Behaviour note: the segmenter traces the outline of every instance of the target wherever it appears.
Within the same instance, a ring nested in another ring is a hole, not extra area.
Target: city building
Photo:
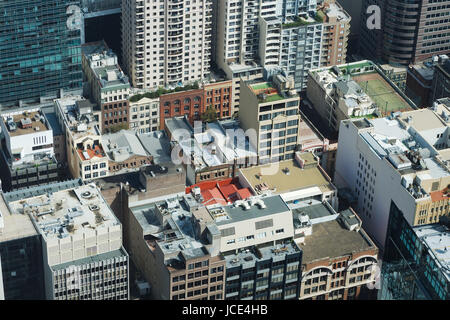
[[[302,91],[306,89],[308,70],[326,66],[346,63],[347,44],[350,25],[350,17],[339,4],[333,1],[326,1],[312,10],[305,11],[296,16],[287,17],[283,19],[279,17],[260,17],[260,31],[259,54],[261,64],[269,76],[280,72],[277,70],[282,70],[283,74],[294,79],[296,91]],[[311,0],[310,6],[314,4]]]
[[[143,133],[154,132],[160,130],[160,103],[159,98],[148,98],[144,97],[136,101],[129,101],[129,125],[130,129],[135,131],[139,133]]]
[[[436,99],[450,97],[450,59],[445,55],[441,55],[438,59],[438,63],[436,64],[435,69],[432,85],[430,97],[430,104],[436,100]]]
[[[322,45],[321,60],[321,66],[329,66],[338,65],[346,62],[348,38],[349,38],[352,17],[349,15],[339,3],[333,0],[324,1],[318,8],[316,15],[317,14],[318,19],[323,21]]]
[[[390,213],[386,244],[386,249],[383,260],[380,279],[380,288],[378,296],[378,300],[450,300],[450,278],[448,248],[450,244],[450,225],[448,217],[441,217],[440,222],[419,226],[411,226],[401,209],[392,200],[390,209]]]
[[[186,117],[182,118],[172,118],[166,120],[166,130],[171,142],[171,153],[175,160],[183,164],[186,168],[187,184],[192,185],[204,181],[217,181],[236,176],[238,168],[251,166],[257,164],[257,156],[256,149],[252,144],[249,138],[244,135],[244,131],[240,128],[239,123],[233,120],[225,120],[206,124],[205,131],[199,122],[194,128],[188,122]]]
[[[128,75],[133,86],[142,89],[156,89],[160,87],[174,87],[191,83],[208,77],[209,73],[211,56],[212,4],[210,0],[203,0],[194,2],[185,0],[175,2],[167,0],[159,0],[150,4],[146,2],[137,0],[122,1],[122,56],[124,68]]]
[[[205,100],[203,92],[203,89],[199,88],[191,90],[165,94],[160,96],[160,111],[159,109],[160,118],[159,122],[161,131],[165,129],[165,119],[187,115],[189,122],[193,125],[195,121],[202,121],[201,116],[206,110]]]
[[[33,109],[21,110],[8,113],[3,113],[0,120],[1,130],[3,134],[1,156],[1,165],[0,176],[2,183],[1,188],[5,191],[9,191],[29,186],[48,183],[59,179],[58,171],[59,167],[54,155],[53,132],[49,122],[45,114],[38,108]]]
[[[104,41],[82,44],[83,70],[84,76],[90,87],[90,97],[101,109],[100,127],[103,132],[115,131],[129,128],[129,119],[130,114],[128,98],[131,87],[127,76],[124,74],[119,65],[117,56],[108,47]]]
[[[239,64],[232,62],[226,65],[223,70],[226,74],[227,78],[232,80],[231,99],[231,109],[230,113],[235,119],[238,115],[240,104],[240,95],[241,85],[246,81],[251,81],[257,79],[263,78],[263,68],[255,62],[249,62],[245,65]]]
[[[204,221],[199,217],[209,215],[205,208],[191,208],[197,204],[191,195],[167,194],[154,202],[149,200],[137,206],[130,208],[130,256],[133,261],[151,287],[151,294],[153,298],[160,300],[224,300],[225,278],[225,261],[218,253],[219,248],[220,232],[214,224]]]
[[[418,0],[413,3],[407,2],[400,2],[393,0],[364,0],[361,13],[361,39],[360,44],[361,54],[376,61],[382,61],[394,65],[400,64],[405,65],[418,63],[433,56],[448,53],[450,47],[448,29],[449,22],[448,13],[448,0],[438,2],[426,0]],[[371,6],[377,6],[379,10],[367,10]]]
[[[93,184],[82,185],[81,181],[79,186],[62,189],[52,185],[39,187],[32,191],[23,191],[20,199],[8,201],[8,207],[12,215],[28,215],[41,238],[45,289],[45,299],[53,300],[128,300],[129,294],[128,255],[122,245],[122,226],[106,203],[97,187]]]
[[[386,116],[393,112],[413,110],[417,108],[413,102],[371,61],[364,60],[357,62],[313,70],[309,71],[307,94],[308,99],[312,104],[317,112],[332,132],[337,133],[338,131],[340,122],[345,119],[365,116],[370,117]]]
[[[203,99],[205,106],[205,111],[208,107],[212,107],[216,112],[216,119],[227,119],[231,118],[232,114],[232,96],[233,98],[232,89],[232,80],[226,80],[218,81],[214,80],[203,84]]]
[[[248,2],[244,2],[237,0],[226,1],[214,0],[213,2],[215,22],[214,29],[214,33],[217,37],[214,44],[214,49],[216,57],[215,61],[219,68],[227,72],[228,66],[233,63],[244,66],[248,63],[251,63],[258,59],[259,41],[259,30],[258,25],[260,17],[265,18],[277,16],[277,1],[273,0],[266,1],[260,0]]]
[[[334,182],[339,189],[345,189],[354,196],[355,201],[352,205],[359,214],[368,233],[382,251],[385,242],[391,201],[395,202],[405,215],[405,219],[413,226],[437,222],[440,216],[448,214],[447,188],[450,181],[448,133],[448,117],[450,111],[445,104],[437,104],[431,109],[423,109],[394,114],[388,117],[369,120],[364,118],[342,121],[339,131],[339,147],[337,152]]]
[[[126,171],[138,170],[142,166],[152,163],[152,157],[145,150],[135,132],[130,130],[122,130],[116,133],[106,134],[101,136],[100,141],[103,148],[104,152],[108,158],[108,169],[111,175]]]
[[[294,85],[292,79],[287,79],[280,75],[275,75],[272,82],[261,80],[247,81],[241,88],[241,103],[246,107],[239,110],[239,120],[242,128],[246,131],[251,130],[250,143],[256,146],[258,154],[258,163],[262,163],[278,161],[288,159],[293,159],[298,143],[298,138],[299,134],[298,130],[300,118],[299,111],[299,106],[300,98],[294,89]]]
[[[228,178],[220,181],[208,181],[199,183],[186,188],[186,194],[192,194],[196,200],[206,206],[216,204],[227,205],[239,200],[244,200],[254,195],[249,188],[243,188],[237,178]]]
[[[109,175],[109,165],[107,157],[101,143],[101,133],[99,125],[100,112],[95,110],[93,105],[90,101],[78,96],[73,96],[55,100],[55,108],[58,120],[66,135],[66,144],[68,167],[71,175],[75,178],[80,178],[85,181]]]
[[[66,166],[67,160],[66,144],[65,137],[65,133],[63,129],[58,120],[57,116],[53,107],[50,112],[44,111],[47,119],[52,129],[53,139],[53,146],[55,158],[61,166]]]
[[[45,298],[43,265],[41,239],[30,218],[27,214],[10,212],[8,204],[9,199],[14,198],[17,193],[24,194],[21,190],[8,193],[4,193],[0,192],[0,259],[1,261],[0,272],[0,292],[3,292],[3,299],[10,300],[40,300]]]
[[[76,18],[68,8],[70,5],[80,7],[80,0],[61,1],[57,0],[39,0],[21,1],[3,3],[0,9],[0,31],[4,40],[0,46],[0,50],[3,54],[0,60],[0,107],[4,109],[10,106],[15,106],[27,102],[37,103],[60,97],[66,92],[71,91],[82,92],[81,41],[81,32],[77,24]]]
[[[354,211],[350,208],[338,213],[326,202],[322,203],[316,200],[300,202],[292,211],[295,231],[294,239],[302,251],[302,272],[300,300],[353,300],[361,297],[366,285],[374,283],[378,265],[378,249],[373,242],[361,227],[361,221]]]
[[[329,202],[331,206],[337,210],[338,206],[337,190],[332,183],[330,178],[319,165],[317,160],[312,153],[307,152],[301,153],[296,151],[294,160],[287,160],[276,163],[240,169],[237,175],[241,186],[249,188],[253,194],[257,195],[266,194],[279,194],[287,204],[295,203],[301,200],[312,200],[325,201]]]
[[[381,64],[383,65],[379,65],[379,67],[384,74],[402,91],[404,92],[406,88],[407,84],[407,77],[408,67],[399,65],[400,66],[394,66],[387,64]]]
[[[233,205],[223,206],[208,206],[209,217],[201,216],[208,221],[213,221],[220,231],[220,251],[226,263],[225,300],[297,300],[299,296],[301,275],[302,251],[294,241],[294,227],[292,219],[292,212],[280,196],[269,196],[265,197],[253,197],[243,201],[236,201]]]
[[[419,108],[428,107],[430,106],[430,101],[431,87],[434,75],[434,68],[432,63],[426,61],[418,64],[408,66],[406,82],[406,88],[405,93]]]

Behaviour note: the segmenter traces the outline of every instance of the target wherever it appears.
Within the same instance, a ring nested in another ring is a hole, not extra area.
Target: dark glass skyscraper
[[[40,97],[47,97],[58,96],[60,90],[69,90],[80,89],[82,85],[81,50],[81,31],[77,24],[80,20],[78,15],[80,11],[80,0],[16,0],[12,1],[0,1],[0,103],[2,107],[16,105],[19,100],[28,101],[38,101]]]
[[[381,286],[378,299],[383,300],[446,300],[450,299],[450,272],[447,249],[450,242],[450,225],[448,217],[442,217],[440,223],[429,224],[412,227],[404,217],[402,212],[395,203],[391,202],[387,236],[381,274]]]

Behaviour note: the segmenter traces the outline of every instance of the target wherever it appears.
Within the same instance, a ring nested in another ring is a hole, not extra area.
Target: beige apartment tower
[[[173,87],[198,81],[208,76],[211,56],[212,4],[210,0],[197,0],[193,1],[177,0],[154,0],[150,1],[124,0],[122,4],[122,43],[123,65],[133,86],[142,89],[156,89],[160,87]]]

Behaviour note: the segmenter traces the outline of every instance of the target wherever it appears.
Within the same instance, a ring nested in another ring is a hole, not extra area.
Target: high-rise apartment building
[[[130,81],[134,87],[142,89],[155,89],[159,87],[173,87],[201,80],[207,77],[209,73],[211,54],[212,0],[182,1],[160,0],[156,1],[132,0],[122,1],[122,56],[124,69],[130,77]]]
[[[281,71],[286,75],[294,78],[296,91],[303,91],[306,87],[308,70],[324,66],[328,66],[345,63],[347,51],[347,45],[350,23],[350,17],[335,1],[329,1],[316,7],[309,2],[309,7],[296,16],[284,17],[260,17],[259,24],[260,39],[259,44],[259,55],[260,61],[268,77]]]
[[[394,114],[388,117],[369,120],[365,119],[342,120],[339,130],[339,145],[336,158],[335,183],[338,188],[346,188],[354,197],[355,201],[352,205],[359,214],[368,233],[381,249],[385,244],[391,200],[404,212],[405,219],[413,226],[439,222],[439,217],[449,213],[448,187],[450,182],[449,157],[449,139],[448,132],[450,109],[444,104],[439,104],[430,109],[423,109]]]
[[[447,53],[450,49],[449,16],[449,0],[438,1],[432,0],[399,1],[393,0],[364,0],[361,19],[361,53],[374,60],[406,65],[410,63],[416,63],[436,55]],[[366,9],[374,5],[379,7],[381,16],[374,16],[376,11]],[[374,21],[379,22],[381,29],[374,28]]]
[[[0,47],[0,102],[1,106],[17,105],[19,101],[26,102],[39,102],[40,98],[52,98],[59,97],[63,91],[81,90],[82,85],[81,52],[80,46],[81,42],[79,19],[71,9],[75,6],[80,7],[80,0],[61,1],[57,0],[20,0],[16,1],[2,2],[0,9],[0,32],[2,36]]]

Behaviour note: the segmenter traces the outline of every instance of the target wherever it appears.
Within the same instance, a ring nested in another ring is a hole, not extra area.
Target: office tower
[[[390,212],[385,251],[380,278],[380,288],[378,296],[378,300],[450,300],[450,277],[448,251],[450,244],[450,222],[448,217],[442,217],[440,221],[422,226],[412,226],[405,216],[405,212],[398,207],[394,200],[390,205]]]
[[[90,89],[90,95],[92,100],[100,107],[101,113],[100,123],[101,123],[102,132],[116,131],[129,128],[129,104],[128,99],[131,88],[128,78],[123,72],[119,66],[117,56],[108,47],[104,41],[89,43],[82,45],[82,63],[85,80],[88,82]]]
[[[255,131],[250,137],[250,142],[257,147],[259,163],[264,163],[290,159],[293,159],[298,143],[299,130],[298,130],[300,117],[298,109],[300,98],[294,89],[294,84],[292,79],[287,79],[281,75],[273,76],[273,82],[267,82],[262,79],[244,82],[241,89],[241,101],[246,107],[239,110],[239,120],[244,131],[250,129]]]
[[[45,298],[41,239],[30,218],[27,214],[21,213],[13,213],[9,211],[8,206],[9,199],[17,199],[17,192],[2,193],[0,190],[0,273],[0,300],[2,297],[2,290],[6,300],[39,300]]]
[[[450,49],[448,29],[449,23],[448,10],[449,0],[440,1],[426,0],[407,1],[383,0],[364,0],[361,19],[361,53],[369,58],[389,63],[406,65],[419,62],[436,55],[448,53]],[[381,16],[374,16],[374,12],[367,14],[367,8],[372,5],[379,6]],[[381,29],[371,29],[373,18],[380,22]]]
[[[40,108],[35,108],[22,111],[17,111],[3,114],[0,120],[1,129],[4,137],[1,152],[1,165],[0,175],[2,182],[1,188],[5,191],[9,191],[34,185],[48,183],[59,179],[58,171],[59,167],[54,155],[53,131],[47,118]]]
[[[212,5],[211,0],[187,1],[188,0],[178,1],[161,0],[149,2],[141,0],[127,0],[122,2],[122,56],[124,69],[130,77],[130,81],[134,87],[144,89],[156,89],[160,87],[174,87],[202,80],[209,75],[211,55]]]
[[[382,250],[385,244],[391,200],[404,212],[405,218],[411,226],[415,226],[438,222],[440,216],[449,214],[447,191],[450,180],[448,151],[449,145],[448,129],[450,109],[444,104],[440,104],[431,109],[423,109],[400,113],[395,113],[387,117],[368,120],[366,118],[341,121],[339,132],[339,145],[336,158],[335,183],[338,188],[346,189],[353,197],[352,205],[359,214],[368,233]]]
[[[62,1],[58,0],[19,0],[15,1],[2,2],[0,9],[0,32],[2,36],[0,47],[1,56],[0,61],[0,103],[2,107],[17,105],[19,101],[26,102],[37,102],[46,98],[50,99],[61,96],[64,91],[81,90],[82,85],[81,52],[80,46],[81,42],[79,17],[70,9],[81,5],[79,0]]]
[[[53,300],[127,300],[129,296],[128,255],[122,245],[122,226],[106,203],[99,190],[94,184],[83,185],[80,180],[77,186],[70,182],[40,186],[21,194],[19,199],[9,199],[8,204],[9,212],[13,215],[24,214],[29,218],[41,237],[45,290],[45,299]]]

